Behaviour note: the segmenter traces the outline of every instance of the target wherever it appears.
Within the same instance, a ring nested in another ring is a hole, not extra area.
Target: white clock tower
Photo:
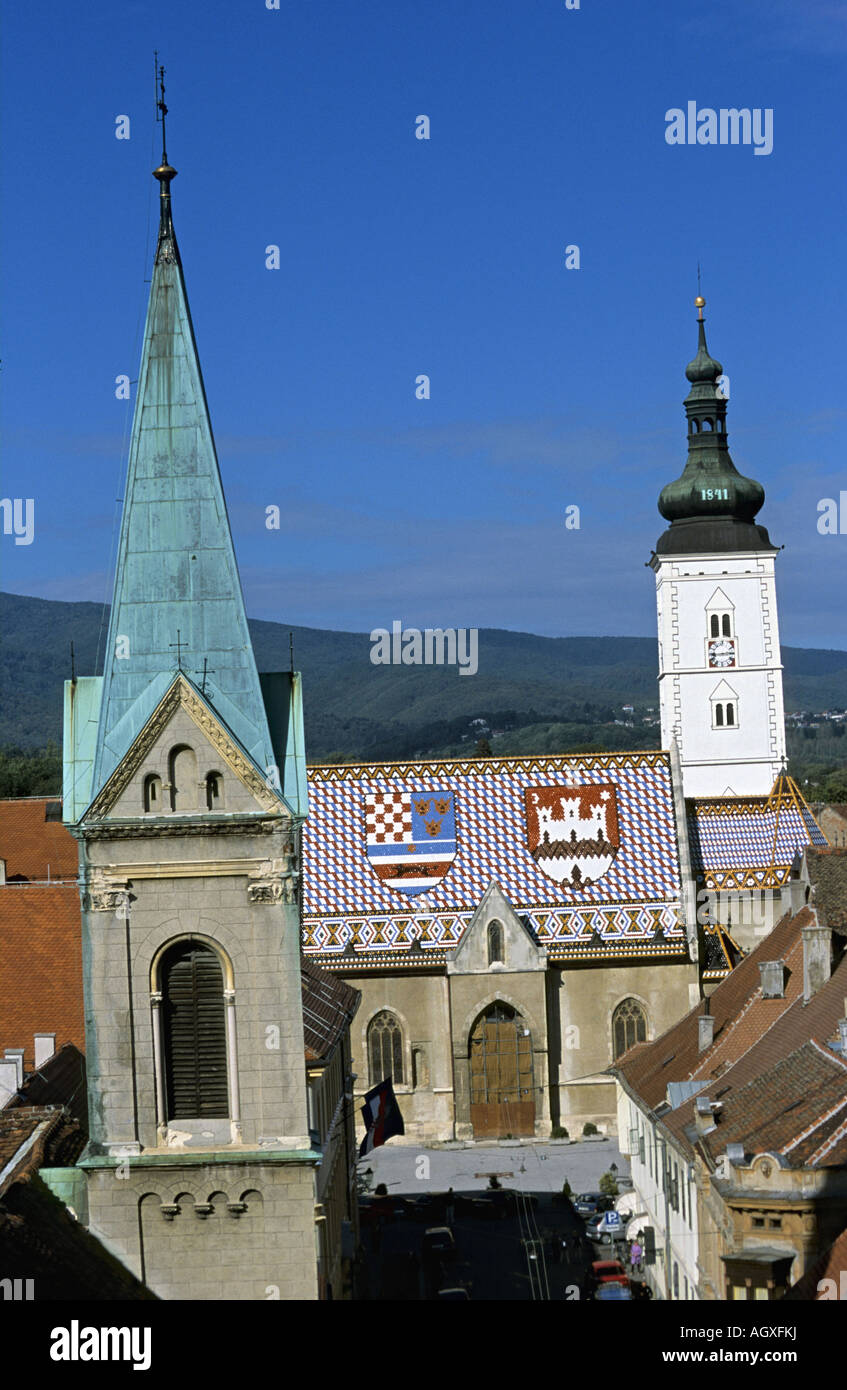
[[[680,753],[685,797],[767,795],[783,765],[785,742],[781,660],[774,573],[776,550],[765,528],[753,520],[765,500],[760,484],[737,473],[729,454],[726,430],[727,401],[716,384],[724,369],[707,351],[703,313],[704,300],[698,296],[699,352],[685,370],[692,389],[684,402],[688,421],[688,459],[681,477],[664,488],[657,505],[670,524],[659,540],[650,563],[656,575],[659,643],[659,677],[662,745],[668,748],[675,739]]]

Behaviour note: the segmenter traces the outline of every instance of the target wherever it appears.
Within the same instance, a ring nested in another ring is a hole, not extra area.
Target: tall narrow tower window
[[[504,956],[503,929],[499,921],[492,921],[488,927],[488,964],[504,963]]]
[[[180,941],[166,952],[161,963],[166,1104],[168,1119],[225,1117],[229,1114],[226,1027],[222,967],[217,953],[208,946],[193,941]]]
[[[205,779],[206,801],[207,810],[214,810],[221,809],[223,804],[223,780],[220,774],[216,773],[209,773]]]

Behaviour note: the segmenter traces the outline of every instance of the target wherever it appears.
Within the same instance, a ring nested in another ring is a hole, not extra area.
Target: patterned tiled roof
[[[826,846],[827,842],[810,811],[785,793],[777,797],[693,799],[687,802],[689,838],[693,871],[709,889],[760,888],[781,885],[787,881],[794,856],[808,845]]]
[[[441,964],[460,939],[490,881],[497,881],[512,906],[552,957],[575,958],[684,953],[685,938],[678,910],[680,878],[670,767],[666,753],[653,752],[312,767],[309,771],[309,816],[303,832],[303,922],[305,951],[335,964],[346,947],[391,965],[415,943],[429,964]],[[374,845],[373,808],[376,798],[414,803],[415,824],[433,826],[429,834],[447,836],[429,847],[407,815],[394,817],[397,873],[386,882],[384,845]],[[403,892],[403,866],[438,845],[451,862],[434,886],[421,889],[420,875]]]

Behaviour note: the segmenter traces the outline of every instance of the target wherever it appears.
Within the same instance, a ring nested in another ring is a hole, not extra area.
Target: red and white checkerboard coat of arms
[[[387,791],[366,794],[365,801],[366,840],[367,856],[377,876],[386,886],[409,895],[416,895],[438,886],[456,857],[456,836],[453,792],[437,790],[427,792]]]
[[[569,786],[527,787],[525,791],[527,846],[539,869],[556,882],[576,888],[598,879],[606,873],[616,856],[620,841],[618,823],[616,790],[613,784],[591,784],[577,787]]]

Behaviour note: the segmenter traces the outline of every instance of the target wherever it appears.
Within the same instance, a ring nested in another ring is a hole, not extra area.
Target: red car
[[[603,1284],[617,1283],[628,1289],[630,1281],[624,1266],[619,1260],[594,1261],[591,1266],[591,1272],[593,1281],[596,1287]]]

